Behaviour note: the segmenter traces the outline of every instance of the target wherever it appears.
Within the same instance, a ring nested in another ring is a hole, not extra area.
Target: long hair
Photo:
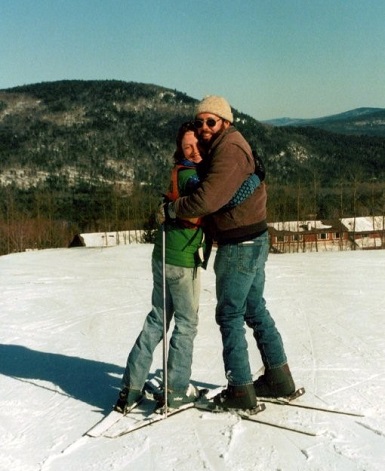
[[[174,160],[174,162],[178,162],[184,159],[184,155],[182,147],[182,142],[184,135],[188,132],[194,132],[194,134],[196,130],[193,122],[191,121],[187,121],[189,122],[184,122],[180,127],[177,133],[176,140],[176,149],[173,156]]]

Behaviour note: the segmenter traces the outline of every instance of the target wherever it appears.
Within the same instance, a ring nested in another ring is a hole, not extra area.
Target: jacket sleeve
[[[254,163],[251,155],[244,149],[236,143],[232,142],[225,142],[215,149],[207,174],[201,184],[193,194],[189,196],[180,198],[175,201],[174,206],[177,217],[200,217],[214,213],[227,204],[242,184],[254,171]]]

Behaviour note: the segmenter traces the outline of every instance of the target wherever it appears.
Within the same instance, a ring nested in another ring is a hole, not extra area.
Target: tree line
[[[83,183],[66,190],[61,188],[22,189],[10,186],[0,188],[0,254],[23,251],[27,249],[40,249],[58,247],[67,247],[75,234],[85,232],[99,232],[141,229],[147,231],[147,241],[152,242],[151,236],[156,227],[155,215],[162,193],[150,185],[136,184],[130,194],[121,192],[119,188],[112,185],[102,185],[94,186]],[[341,181],[341,185],[330,188],[324,188],[316,177],[311,181],[296,180],[289,185],[267,180],[268,194],[268,218],[270,222],[295,220],[299,221],[317,219],[329,220],[338,218],[385,214],[385,200],[384,185],[375,181],[367,182],[356,180],[349,182]]]

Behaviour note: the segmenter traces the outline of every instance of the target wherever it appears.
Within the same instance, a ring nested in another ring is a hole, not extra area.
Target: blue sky
[[[365,106],[385,108],[385,0],[82,0],[0,0],[0,89],[26,84],[67,79],[113,79],[156,84],[182,92],[199,99],[208,94],[224,95],[233,107],[259,120],[282,117],[309,118],[329,115]]]

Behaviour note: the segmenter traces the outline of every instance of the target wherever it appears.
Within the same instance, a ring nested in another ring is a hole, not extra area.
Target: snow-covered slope
[[[116,440],[84,437],[73,446],[69,446],[107,412],[115,401],[127,355],[140,330],[149,308],[152,279],[150,267],[151,245],[133,245],[103,249],[61,249],[0,256],[0,315],[1,329],[0,352],[0,471],[58,471],[71,469],[85,471],[160,470],[196,471],[315,470],[384,470],[385,423],[384,326],[385,251],[272,255],[268,261],[266,295],[268,305],[282,333],[296,384],[305,386],[308,392],[302,401],[322,403],[365,413],[365,417],[358,418],[284,407],[268,407],[266,417],[302,425],[319,432],[315,438],[244,421],[229,414],[216,415],[196,410],[190,410]],[[199,332],[196,342],[193,371],[193,378],[198,385],[219,385],[225,382],[221,354],[221,339],[214,319],[215,297],[212,259],[209,269],[203,273]],[[262,365],[249,331],[251,367],[257,372]],[[161,344],[155,354],[152,373],[163,366]]]

